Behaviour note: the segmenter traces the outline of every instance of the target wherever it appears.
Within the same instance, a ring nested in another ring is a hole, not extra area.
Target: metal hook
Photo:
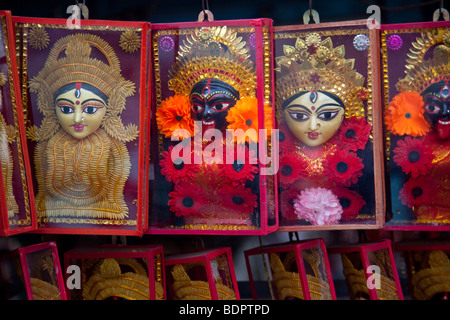
[[[442,14],[443,19],[446,21],[450,20],[449,19],[449,14],[448,10],[447,10],[443,7],[444,5],[444,0],[441,0],[440,3],[440,8],[436,10],[435,11],[433,14],[433,21],[438,21]]]
[[[308,25],[312,16],[314,23],[318,24],[320,21],[319,15],[317,11],[313,9],[306,10],[303,16],[303,23]]]
[[[442,14],[443,19],[446,21],[448,21],[450,19],[450,15],[448,10],[444,8],[441,7],[441,8],[435,10],[433,14],[433,21],[438,21]]]
[[[206,9],[201,11],[198,16],[198,22],[202,22],[205,21],[205,14],[207,18],[206,20],[209,21],[214,21],[214,17],[212,12],[211,11]]]
[[[85,3],[85,0],[83,0],[83,3],[79,3],[79,2],[80,1],[76,0],[76,5],[80,8],[81,14],[84,19],[89,19],[89,10]]]

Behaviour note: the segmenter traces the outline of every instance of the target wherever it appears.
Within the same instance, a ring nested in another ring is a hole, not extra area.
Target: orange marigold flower
[[[188,97],[181,95],[175,95],[166,99],[161,103],[161,107],[157,109],[156,114],[156,118],[158,130],[167,137],[171,137],[175,130],[180,129],[186,129],[192,135],[194,134],[194,130],[193,121],[191,117],[190,110],[191,106]],[[179,136],[175,132],[177,139]]]
[[[253,142],[258,142],[258,132],[259,128],[258,119],[258,102],[257,98],[251,97],[243,97],[229,110],[226,119],[229,124],[227,128],[236,130],[241,128],[245,134],[243,135],[236,134],[235,137],[238,143]],[[270,135],[271,131],[273,128],[272,113],[273,111],[271,107],[265,105],[264,110],[264,115],[265,127],[267,130],[267,135]]]
[[[395,96],[388,106],[386,112],[385,122],[388,130],[395,134],[401,135],[420,136],[425,135],[430,130],[430,126],[423,115],[424,109],[423,111],[424,101],[418,92],[404,92]]]

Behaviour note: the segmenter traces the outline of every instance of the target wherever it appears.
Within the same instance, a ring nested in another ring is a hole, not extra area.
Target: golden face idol
[[[323,144],[329,140],[338,130],[344,118],[345,111],[343,105],[336,100],[321,92],[315,91],[311,91],[303,94],[289,102],[285,107],[283,112],[288,127],[295,137],[310,147],[315,147]]]
[[[75,94],[76,88],[59,95],[55,98],[55,109],[58,120],[63,130],[76,139],[84,139],[98,129],[106,112],[106,102],[97,95],[85,89],[81,88],[77,94],[77,98]]]

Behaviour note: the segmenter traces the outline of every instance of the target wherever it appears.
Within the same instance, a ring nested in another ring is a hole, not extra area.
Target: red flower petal
[[[362,196],[355,191],[343,187],[341,188],[337,188],[332,191],[336,194],[343,209],[342,219],[348,220],[357,216],[362,208],[366,203]]]
[[[402,168],[402,171],[408,174],[410,173],[413,178],[415,178],[421,175],[426,175],[433,165],[432,162],[434,156],[431,149],[426,146],[420,139],[414,139],[410,137],[407,137],[403,140],[398,140],[397,147],[393,149],[393,160],[396,164]]]
[[[335,182],[340,183],[347,187],[352,184],[357,182],[358,178],[362,176],[362,170],[364,166],[362,159],[357,156],[355,152],[349,152],[345,150],[339,150],[334,155],[329,157],[328,170],[330,179]]]
[[[344,120],[339,130],[338,135],[340,142],[340,148],[344,149],[348,149],[353,151],[357,151],[358,149],[363,150],[367,143],[370,136],[372,129],[372,125],[368,124],[365,118],[350,117],[352,118]]]
[[[202,189],[193,184],[185,183],[182,183],[175,185],[174,191],[169,193],[170,198],[168,202],[171,211],[174,212],[178,216],[182,216],[186,217],[193,216],[200,216],[200,211],[207,203],[207,198],[203,193]]]

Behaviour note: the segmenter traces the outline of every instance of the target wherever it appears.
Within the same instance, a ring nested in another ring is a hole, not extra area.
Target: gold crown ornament
[[[445,252],[441,250],[434,250],[429,253],[427,267],[420,270],[412,275],[412,282],[414,293],[414,298],[420,300],[428,300],[434,297],[436,294],[450,292],[450,260]]]
[[[415,91],[419,93],[432,84],[439,81],[450,79],[450,28],[436,28],[426,32],[422,32],[420,37],[417,37],[415,42],[413,42],[410,51],[407,56],[405,68],[405,77],[399,80],[396,86],[399,92]],[[430,50],[434,50],[431,58],[427,56]]]
[[[184,266],[179,264],[173,266],[172,273],[173,281],[172,286],[175,296],[174,298],[178,300],[211,300],[211,293],[209,283],[205,281],[196,280],[191,280]],[[233,289],[221,283],[220,277],[215,282],[218,298],[220,300],[236,300],[236,294]]]
[[[145,269],[136,259],[130,258],[121,258],[115,259],[111,258],[107,258],[99,261],[96,265],[92,274],[87,282],[83,287],[82,295],[85,300],[104,300],[111,297],[120,297],[129,300],[149,300],[150,296],[149,285],[149,278]],[[155,280],[156,299],[161,301],[164,297],[164,290],[162,284]],[[121,265],[132,270],[128,272],[122,272]]]
[[[304,300],[304,298],[301,281],[299,275],[299,273],[295,272],[286,271],[285,266],[278,255],[274,253],[270,253],[270,263],[272,271],[272,275],[279,300],[284,300],[292,297]],[[308,261],[315,275],[307,274],[307,279],[311,300],[332,300],[329,283],[318,276],[317,266],[315,267],[314,261]]]
[[[228,84],[237,90],[241,97],[255,97],[256,77],[254,63],[249,59],[250,55],[246,42],[242,38],[237,36],[237,32],[224,26],[218,26],[216,27],[204,27],[196,29],[193,33],[187,36],[180,48],[177,58],[177,62],[169,72],[170,79],[168,85],[177,95],[189,95],[193,86],[201,80],[211,78],[220,80]]]
[[[283,45],[283,55],[275,58],[277,66],[275,70],[277,79],[276,84],[276,101],[277,107],[281,110],[282,103],[289,98],[303,91],[326,91],[334,94],[342,101],[346,108],[346,117],[356,116],[361,117],[365,115],[363,100],[367,98],[367,91],[363,86],[365,81],[364,76],[359,73],[355,70],[355,59],[345,59],[345,48],[343,44],[335,48],[330,37],[323,40],[318,33],[312,33],[304,38],[297,38],[294,46],[288,45]]]
[[[343,272],[345,276],[346,280],[348,284],[352,299],[361,298],[361,294],[369,295],[369,289],[367,285],[367,280],[363,269],[356,269],[353,265],[349,258],[345,254],[341,254],[342,261],[343,265]],[[396,287],[395,281],[383,274],[380,274],[380,282],[381,284],[379,289],[376,289],[377,296],[379,300],[399,300],[398,295]]]

